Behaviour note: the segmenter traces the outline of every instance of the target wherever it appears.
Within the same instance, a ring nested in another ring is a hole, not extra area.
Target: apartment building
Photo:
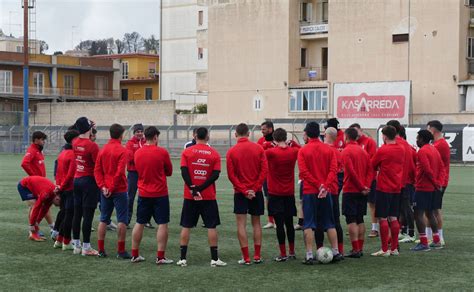
[[[23,48],[24,42],[23,38],[17,38],[10,36],[9,36],[3,35],[5,36],[0,36],[0,51],[13,52],[21,53],[23,52]],[[40,54],[40,42],[37,40],[29,40],[29,53],[32,54]]]

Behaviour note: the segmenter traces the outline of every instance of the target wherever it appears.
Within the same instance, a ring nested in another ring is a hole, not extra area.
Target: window
[[[327,105],[327,89],[308,89],[306,90],[293,90],[290,96],[290,100],[289,104],[290,112],[305,112],[326,111],[328,110]]]
[[[409,40],[409,34],[407,33],[405,34],[394,34],[392,35],[392,39],[393,43],[406,42],[410,41]]]
[[[464,3],[465,1],[465,5],[470,7],[474,7],[474,0],[465,0]]]
[[[16,46],[16,52],[21,53],[23,52],[23,47],[21,46]]]
[[[128,79],[129,77],[129,66],[128,62],[122,62],[121,65],[121,71],[122,79]]]
[[[155,76],[156,70],[156,63],[154,62],[149,62],[148,65],[149,77],[152,78]]]
[[[305,48],[301,48],[301,68],[305,68],[306,66],[306,61],[307,49]]]
[[[33,73],[33,79],[34,93],[36,94],[40,94],[40,95],[44,94],[44,74],[42,73]]]
[[[0,71],[0,93],[11,93],[12,91],[12,71]]]
[[[474,59],[474,37],[469,37],[468,40],[468,47],[467,58],[472,59]]]
[[[253,102],[253,109],[256,111],[261,111],[263,107],[263,102],[261,96],[257,95],[255,97],[254,95]]]
[[[204,49],[202,48],[198,48],[198,58],[199,60],[203,59],[204,55]]]
[[[145,100],[152,100],[152,92],[153,92],[152,88],[146,88],[145,91]]]
[[[65,75],[64,78],[64,94],[67,95],[73,95],[74,93],[74,76],[70,75]]]
[[[328,21],[328,1],[324,1],[323,3],[322,1],[322,22],[327,23]]]
[[[300,8],[300,21],[307,22],[311,22],[312,20],[312,3],[301,3]]]
[[[204,21],[204,14],[202,10],[201,10],[199,11],[198,12],[198,26],[202,26]]]
[[[103,97],[108,89],[108,79],[104,76],[96,76],[95,79],[95,85],[96,95],[99,97]]]
[[[128,101],[128,89],[121,89],[121,97],[122,101]]]

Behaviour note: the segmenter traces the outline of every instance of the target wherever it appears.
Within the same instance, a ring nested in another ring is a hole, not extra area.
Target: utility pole
[[[24,24],[24,38],[23,53],[24,57],[23,78],[23,87],[24,91],[23,104],[23,125],[24,129],[23,136],[23,147],[28,147],[29,141],[29,48],[28,31],[29,33],[28,19],[29,5],[28,0],[23,0]]]

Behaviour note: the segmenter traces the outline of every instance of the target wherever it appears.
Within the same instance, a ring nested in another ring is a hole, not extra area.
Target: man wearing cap
[[[334,142],[334,147],[336,147],[336,149],[342,152],[345,146],[345,140],[344,133],[339,127],[339,120],[338,122],[337,118],[330,118],[332,119],[328,119],[326,124],[324,128],[326,129],[330,127],[337,129],[337,137],[335,141]]]

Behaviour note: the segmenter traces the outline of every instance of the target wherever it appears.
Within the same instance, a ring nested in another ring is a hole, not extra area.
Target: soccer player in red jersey
[[[72,143],[76,161],[76,170],[74,180],[74,201],[73,236],[74,254],[81,254],[84,256],[97,256],[98,252],[91,247],[90,240],[91,231],[94,214],[97,207],[99,196],[99,190],[94,177],[94,168],[99,149],[98,145],[90,140],[90,134],[93,127],[93,122],[84,117],[82,117],[76,120],[75,126],[80,134]],[[83,244],[81,249],[80,237],[81,224],[82,223]]]
[[[371,217],[371,231],[368,236],[371,238],[378,237],[379,233],[379,225],[376,219],[375,214],[375,196],[376,190],[375,192],[376,186],[375,173],[374,172],[373,182],[372,180],[370,191],[368,197],[368,205]],[[370,160],[374,156],[377,150],[377,146],[375,140],[365,134],[361,127],[359,123],[355,123],[350,126],[350,128],[355,128],[358,132],[358,136],[357,143],[368,153]]]
[[[146,140],[146,144],[135,153],[134,160],[138,176],[138,181],[137,220],[132,233],[132,264],[146,260],[139,254],[139,248],[143,234],[144,226],[153,217],[158,226],[156,234],[157,244],[157,255],[155,263],[158,265],[165,264],[170,264],[174,261],[166,258],[165,254],[168,238],[168,226],[170,214],[169,195],[166,177],[172,176],[173,169],[169,154],[166,149],[158,146],[160,132],[156,127],[150,126],[145,129],[144,133]]]
[[[94,175],[98,186],[101,191],[101,195],[100,222],[98,228],[98,245],[99,257],[107,257],[104,244],[107,226],[111,221],[111,216],[115,207],[118,225],[117,226],[117,258],[126,259],[131,259],[129,253],[125,250],[126,228],[128,221],[128,206],[127,183],[125,172],[126,167],[129,157],[128,151],[121,145],[125,129],[119,124],[112,124],[109,129],[110,135],[110,139],[106,145],[102,148],[98,154],[94,170]]]
[[[59,227],[59,232],[54,245],[55,248],[62,248],[63,251],[72,250],[75,248],[71,243],[71,233],[74,210],[73,183],[76,169],[76,164],[74,152],[72,146],[72,141],[79,136],[79,132],[75,130],[69,130],[63,135],[66,142],[64,149],[59,155],[57,161],[57,167],[55,181],[61,200],[61,206],[64,212],[62,221]]]
[[[22,179],[18,184],[18,191],[23,201],[36,199],[29,216],[30,234],[29,239],[35,241],[43,241],[46,239],[40,236],[39,229],[39,224],[48,212],[52,204],[58,205],[60,200],[57,194],[57,189],[53,183],[46,178],[41,176],[29,176]]]
[[[126,146],[129,156],[129,160],[127,165],[127,169],[128,173],[127,176],[128,192],[127,190],[129,203],[128,206],[128,218],[127,227],[130,223],[132,218],[135,198],[137,192],[138,186],[138,173],[137,173],[134,161],[134,154],[138,149],[142,148],[146,141],[143,134],[144,128],[142,124],[135,124],[132,128],[133,132],[133,136],[127,141]]]
[[[237,230],[238,236],[243,258],[239,260],[239,264],[251,265],[249,254],[248,241],[246,228],[247,214],[251,214],[251,221],[253,229],[253,236],[255,253],[254,254],[254,263],[262,263],[261,250],[262,230],[260,222],[260,216],[264,214],[264,201],[261,189],[264,181],[267,176],[268,169],[266,157],[262,147],[248,140],[249,129],[246,124],[242,123],[237,126],[235,135],[237,140],[237,144],[228,150],[226,157],[228,177],[234,188],[234,213],[236,214]]]
[[[414,251],[428,251],[432,248],[438,249],[442,248],[437,228],[438,225],[433,211],[434,193],[440,190],[445,179],[444,168],[441,157],[439,153],[434,146],[429,144],[433,139],[433,135],[427,130],[419,130],[417,138],[417,146],[420,148],[417,154],[415,190],[415,199],[414,206],[416,223],[420,238],[420,243],[411,249]],[[428,245],[428,239],[425,232],[426,226],[424,215],[428,220],[433,232],[433,240],[432,244]]]
[[[288,146],[287,142],[287,133],[283,128],[279,128],[274,131],[273,135],[276,146],[265,151],[269,170],[267,178],[268,190],[268,206],[269,214],[274,217],[276,225],[276,230],[280,251],[280,255],[275,258],[275,261],[282,262],[288,259],[295,259],[294,240],[295,242],[295,232],[293,224],[293,217],[297,215],[295,203],[294,188],[295,183],[294,172],[298,154],[298,148]],[[286,235],[288,239],[289,251],[287,255],[285,241],[285,226],[286,228]]]
[[[442,188],[440,192],[436,192],[434,196],[434,200],[433,204],[434,214],[437,220],[438,224],[438,232],[440,237],[440,241],[443,246],[445,243],[443,233],[443,222],[442,207],[443,197],[449,182],[450,164],[450,145],[448,144],[443,136],[443,125],[440,121],[434,120],[427,123],[427,129],[433,134],[434,138],[433,144],[440,154],[443,162],[445,176],[442,184]]]
[[[313,252],[314,230],[320,225],[326,230],[332,249],[334,262],[340,261],[343,257],[338,250],[337,236],[332,208],[332,196],[330,193],[330,188],[337,176],[337,158],[333,151],[329,146],[322,143],[319,138],[320,132],[319,124],[315,122],[309,122],[304,129],[304,139],[309,142],[300,149],[298,156],[298,163],[300,179],[303,181],[303,192],[304,234],[306,250],[306,255],[304,264],[312,265],[314,262]]]
[[[187,266],[187,252],[190,236],[191,228],[195,228],[200,215],[202,219],[205,227],[208,231],[208,240],[210,248],[211,258],[211,267],[225,267],[227,264],[219,259],[218,254],[218,236],[216,227],[220,224],[220,220],[218,206],[216,199],[216,191],[215,182],[219,177],[221,170],[221,164],[219,152],[206,144],[209,138],[208,129],[201,127],[196,130],[196,144],[184,150],[181,157],[181,171],[184,182],[184,198],[180,224],[182,227],[180,238],[180,247],[181,255],[180,259],[177,263],[178,266]]]
[[[378,150],[371,161],[373,169],[378,172],[376,186],[376,192],[375,215],[380,225],[381,250],[370,255],[375,256],[380,256],[387,257],[391,255],[398,255],[398,237],[400,227],[398,221],[400,210],[400,194],[402,186],[402,182],[403,170],[405,162],[405,149],[401,145],[397,143],[397,130],[392,126],[385,126],[382,130],[382,135],[384,143]],[[391,250],[388,250],[389,235],[391,232]],[[390,220],[390,227],[388,222]]]
[[[346,146],[342,152],[342,158],[345,171],[343,189],[343,198],[342,207],[348,226],[349,234],[352,246],[352,249],[348,257],[353,258],[360,258],[363,254],[363,247],[365,236],[365,227],[363,218],[367,212],[367,197],[369,193],[373,178],[369,155],[357,142],[359,134],[356,128],[349,128],[345,130]]]
[[[337,131],[337,137],[335,141],[334,142],[334,147],[336,147],[336,149],[342,152],[345,146],[345,140],[344,133],[339,127],[339,120],[338,122],[337,118],[330,118],[332,119],[328,119],[326,124],[324,128],[326,129],[330,127],[332,127],[336,129]]]
[[[337,161],[337,177],[329,187],[329,191],[332,196],[332,204],[335,227],[337,235],[338,247],[338,251],[342,254],[344,254],[343,233],[342,227],[340,221],[339,195],[342,189],[342,181],[344,177],[343,168],[342,155],[340,151],[335,148],[334,143],[337,138],[337,131],[334,127],[330,127],[325,129],[324,138],[324,143],[328,145],[333,151],[336,157]],[[317,249],[323,246],[324,238],[324,230],[321,225],[316,228],[315,235]]]
[[[271,148],[275,147],[273,140],[274,124],[270,121],[266,121],[261,124],[261,131],[263,136],[257,141],[257,144],[261,145],[265,150]],[[263,229],[276,228],[275,221],[273,217],[274,216],[269,215],[267,224],[263,226]],[[263,192],[265,199],[265,205],[268,211],[268,191],[267,182],[265,181],[263,185]]]

